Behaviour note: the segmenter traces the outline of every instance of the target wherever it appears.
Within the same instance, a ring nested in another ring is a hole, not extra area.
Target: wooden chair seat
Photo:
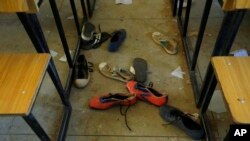
[[[21,12],[34,13],[38,12],[39,9],[37,3],[38,5],[39,0],[0,0],[0,12],[13,12],[11,13]]]
[[[237,124],[249,124],[250,122],[250,84],[249,86],[250,78],[250,57],[212,57],[212,62],[217,79],[221,86],[225,102],[228,107],[230,114],[231,112],[232,120]]]
[[[48,65],[50,59],[50,55],[48,54],[5,54],[1,53],[0,56],[0,63],[1,61],[0,70],[0,115],[19,115],[24,116],[29,114],[32,107],[35,99]]]

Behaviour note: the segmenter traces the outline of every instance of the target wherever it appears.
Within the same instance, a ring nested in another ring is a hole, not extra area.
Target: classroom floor
[[[176,19],[172,17],[170,0],[136,0],[130,5],[116,5],[114,0],[97,0],[93,18],[89,19],[97,28],[99,24],[102,31],[110,33],[122,28],[127,31],[127,37],[124,43],[117,52],[109,53],[107,48],[109,41],[104,42],[101,47],[91,50],[82,50],[88,61],[94,64],[94,71],[91,75],[91,79],[86,88],[80,89],[73,87],[70,96],[70,100],[73,110],[68,129],[66,141],[115,141],[119,140],[128,141],[161,141],[165,140],[172,141],[188,141],[192,139],[179,129],[170,124],[166,126],[166,122],[159,116],[159,108],[146,102],[139,101],[128,110],[127,115],[128,124],[133,131],[129,131],[125,123],[125,118],[120,113],[119,106],[111,108],[107,110],[93,110],[88,107],[88,101],[91,97],[112,92],[114,93],[119,92],[126,93],[127,90],[124,83],[104,77],[98,72],[98,64],[102,62],[106,62],[110,64],[128,68],[132,65],[133,59],[138,57],[146,60],[148,64],[148,78],[147,82],[154,82],[154,88],[160,92],[169,96],[168,104],[190,113],[198,113],[195,103],[187,67],[186,60],[180,37]],[[56,90],[48,74],[46,74],[32,112],[53,141],[55,141],[63,110],[61,103]],[[0,52],[13,52],[17,53],[32,52],[36,52],[22,25],[15,14],[0,14]],[[66,62],[61,60],[64,54],[48,0],[43,2],[39,14],[37,14],[43,29],[49,48],[57,53],[53,58],[55,63],[60,77],[63,84],[65,84],[69,70]],[[0,141],[35,141],[39,140],[30,128],[21,117],[0,116]],[[213,126],[213,135],[217,141],[221,141],[227,131],[229,118],[219,94],[217,95],[208,114]],[[70,7],[69,1],[65,0],[56,0],[69,46],[73,52],[77,42],[77,35]],[[151,35],[154,31],[159,31],[176,40],[179,44],[179,52],[175,55],[169,55],[160,47],[153,42]],[[204,1],[194,1],[192,6],[189,31],[193,44],[195,41],[195,33],[198,29],[199,22],[201,15],[197,14],[193,9],[197,9],[202,13],[202,5],[204,5]],[[199,61],[201,76],[199,76],[201,81],[206,69],[205,64],[208,62],[209,54],[203,47],[201,52],[205,54]],[[203,46],[213,45],[219,26],[209,30]],[[179,66],[184,71],[183,80],[170,74]],[[217,21],[223,17],[222,11],[214,10],[211,20]],[[79,17],[82,17],[80,2],[76,1]],[[213,8],[218,9],[218,4],[214,1]],[[240,44],[247,43],[246,36]]]

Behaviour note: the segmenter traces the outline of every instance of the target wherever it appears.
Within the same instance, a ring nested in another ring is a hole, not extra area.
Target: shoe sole
[[[133,67],[135,71],[135,79],[137,82],[144,83],[147,79],[147,64],[146,60],[145,60],[141,58],[135,58],[133,62]]]

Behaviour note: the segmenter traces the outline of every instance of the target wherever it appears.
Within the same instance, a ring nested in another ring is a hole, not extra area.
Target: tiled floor
[[[72,115],[70,121],[66,141],[80,141],[84,140],[91,141],[115,141],[119,140],[130,141],[150,141],[154,140],[185,141],[192,140],[185,133],[171,125],[164,125],[165,121],[159,116],[159,108],[142,101],[138,101],[136,105],[131,106],[127,114],[128,123],[132,130],[131,132],[126,128],[124,116],[120,115],[119,107],[115,107],[107,110],[101,111],[89,109],[88,105],[88,101],[92,96],[101,95],[111,92],[127,92],[125,84],[117,81],[106,78],[98,72],[98,64],[101,62],[107,62],[112,65],[117,65],[127,67],[131,66],[133,59],[139,57],[147,60],[149,68],[148,81],[154,82],[154,88],[163,93],[168,94],[169,98],[168,104],[175,106],[187,112],[193,113],[198,112],[195,106],[194,98],[187,70],[186,62],[177,25],[176,19],[171,16],[171,11],[170,0],[134,0],[132,5],[116,5],[113,0],[97,0],[94,15],[90,21],[97,26],[100,24],[102,31],[110,33],[118,29],[124,28],[127,32],[127,37],[124,43],[118,51],[113,53],[108,52],[107,47],[109,41],[105,42],[102,46],[94,50],[82,51],[90,62],[94,62],[94,71],[91,75],[91,80],[87,87],[83,89],[72,88],[70,99],[73,109]],[[57,93],[48,75],[46,75],[32,112],[52,139],[55,140],[62,113],[62,106]],[[12,14],[1,14],[0,17],[0,52],[35,52],[32,44],[16,15]],[[63,50],[48,1],[44,1],[38,16],[42,26],[46,39],[51,50],[58,52],[57,56],[53,57],[61,79],[62,83],[65,84],[68,72],[67,62],[58,61],[63,55]],[[39,140],[22,118],[16,117],[0,116],[0,141],[32,141]],[[58,6],[70,49],[74,49],[77,39],[76,31],[68,0],[56,0]],[[151,33],[155,31],[159,31],[175,39],[179,42],[179,53],[176,55],[168,55],[151,40]],[[219,114],[214,112],[208,113],[214,127],[214,132],[217,140],[221,140],[225,134],[227,127],[228,115],[224,112]],[[189,34],[198,29],[200,15],[196,11],[192,11],[191,16]],[[179,79],[171,75],[171,72],[179,66],[185,71],[184,79]],[[206,54],[199,64],[200,65],[207,64],[202,62],[206,62],[209,56],[204,48],[201,52]],[[202,11],[202,2],[195,1],[193,9],[197,9]],[[203,47],[213,44],[214,40],[205,39]],[[76,1],[79,17],[82,17],[80,2]],[[222,14],[214,12],[214,16],[220,19]],[[201,66],[201,74],[204,74],[205,67]],[[209,31],[212,35],[213,39],[217,36],[210,30]],[[215,28],[213,30],[219,30]]]

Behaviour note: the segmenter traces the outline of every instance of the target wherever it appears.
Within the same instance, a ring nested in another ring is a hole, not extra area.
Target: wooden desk
[[[17,115],[24,116],[29,114],[41,83],[44,75],[47,69],[48,64],[50,59],[50,55],[48,54],[9,54],[0,54],[0,63],[1,61],[0,70],[0,115]]]
[[[250,123],[250,88],[249,84],[250,78],[250,57],[212,57],[212,62],[217,79],[221,86],[226,105],[227,105],[232,116],[233,121],[237,124],[243,124]]]
[[[0,68],[0,115],[15,115],[22,116],[23,118],[41,140],[46,141],[50,141],[49,137],[46,133],[32,114],[31,111],[34,101],[37,95],[38,90],[40,87],[41,83],[50,61],[50,54],[6,54],[0,53],[0,60],[1,63]]]
[[[0,12],[21,12],[34,13],[38,12],[38,5],[37,5],[39,1],[40,0],[0,0]]]

